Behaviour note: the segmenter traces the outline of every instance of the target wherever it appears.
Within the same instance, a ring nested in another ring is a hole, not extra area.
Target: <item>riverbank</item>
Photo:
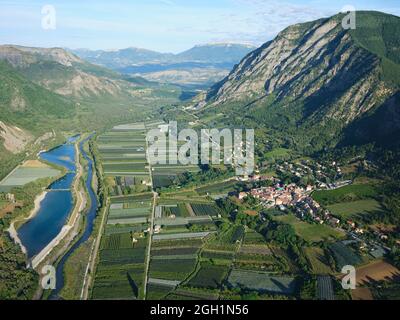
[[[84,165],[87,161],[87,175],[85,181],[86,200],[85,205],[85,215],[79,215],[84,218],[84,224],[81,224],[82,229],[77,237],[77,241],[72,245],[57,264],[57,288],[51,294],[49,298],[52,299],[64,298],[71,299],[80,299],[82,296],[82,288],[85,281],[85,274],[89,263],[94,241],[93,232],[97,221],[98,205],[98,201],[96,192],[93,187],[93,180],[95,175],[94,170],[93,160],[88,154],[90,151],[85,151],[84,143],[88,141],[93,135],[90,135],[89,137],[80,142],[80,146],[82,158]]]
[[[22,223],[26,222],[35,217],[41,208],[41,203],[45,198],[48,193],[48,191],[43,191],[42,193],[37,196],[34,202],[34,207],[30,213],[29,216],[21,219],[17,219],[11,222],[9,229],[7,231],[15,243],[19,245],[21,249],[24,254],[27,254],[27,250],[20,239],[18,235],[17,229],[15,226],[16,223]]]
[[[76,167],[76,172],[72,188],[72,192],[74,196],[75,202],[74,206],[69,216],[68,222],[62,228],[58,235],[38,254],[33,258],[31,264],[33,269],[37,269],[40,264],[52,253],[57,246],[65,240],[66,240],[67,244],[63,247],[68,247],[78,233],[73,231],[80,228],[78,223],[81,212],[85,209],[86,203],[86,198],[84,190],[80,190],[80,186],[81,178],[83,175],[83,168],[81,164],[80,158],[79,141],[75,141],[75,151],[76,159],[75,163]],[[62,255],[64,250],[59,250],[62,251],[56,254],[56,260]],[[70,233],[71,230],[73,230],[72,235]]]

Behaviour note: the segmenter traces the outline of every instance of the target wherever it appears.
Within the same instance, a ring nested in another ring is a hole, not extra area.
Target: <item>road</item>
[[[157,193],[153,191],[153,201],[151,214],[150,221],[150,227],[148,237],[149,237],[148,241],[146,257],[145,272],[144,290],[144,294],[143,299],[146,299],[147,290],[148,278],[149,269],[150,265],[151,251],[152,239],[154,231],[155,209],[158,195]],[[148,151],[148,141],[146,138],[146,154],[148,162],[148,166],[150,178],[151,187],[153,188],[152,168]]]
[[[98,254],[100,247],[102,235],[106,221],[107,215],[107,209],[109,205],[109,198],[107,198],[106,203],[102,217],[101,224],[99,229],[98,234],[94,242],[89,259],[84,278],[81,295],[81,300],[87,300],[89,297],[89,289],[93,279],[92,278],[93,272],[95,268],[96,258]]]

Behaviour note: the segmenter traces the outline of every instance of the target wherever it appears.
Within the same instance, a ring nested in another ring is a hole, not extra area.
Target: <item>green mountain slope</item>
[[[0,60],[4,60],[8,62],[21,73],[34,82],[50,90],[62,95],[77,98],[84,98],[89,96],[114,95],[121,94],[136,88],[136,83],[123,81],[122,76],[116,72],[91,64],[64,50],[59,48],[52,48],[48,49],[40,48],[34,48],[8,45],[6,46],[0,46]]]
[[[284,30],[274,39],[248,55],[232,71],[224,80],[217,84],[202,98],[194,105],[200,115],[209,116],[216,113],[224,113],[223,122],[257,128],[267,128],[280,136],[282,141],[291,147],[310,153],[335,146],[344,141],[352,143],[350,137],[357,131],[361,136],[366,122],[360,121],[365,117],[375,121],[385,113],[380,108],[389,108],[391,113],[399,114],[400,110],[391,106],[396,105],[399,89],[399,34],[400,18],[377,12],[357,12],[357,27],[355,31],[343,30],[341,23],[343,14],[329,18],[292,26]],[[381,125],[382,131],[373,133],[381,140],[386,136],[397,132],[398,121],[392,121],[390,126]],[[371,134],[368,139],[357,139],[358,142],[376,140]]]
[[[2,166],[0,173],[0,179],[21,160],[28,146],[30,154],[38,150],[43,142],[49,143],[55,136],[59,139],[63,139],[60,133],[96,130],[109,126],[121,121],[135,120],[146,117],[163,105],[177,102],[181,93],[181,89],[171,86],[149,82],[139,77],[125,77],[114,71],[98,66],[93,65],[62,49],[56,48],[47,49],[41,48],[33,48],[8,45],[0,47],[0,159]]]
[[[1,116],[0,120],[6,123],[19,126],[34,133],[39,133],[43,132],[51,126],[47,124],[48,122],[72,118],[76,111],[75,105],[69,100],[46,89],[30,81],[21,74],[15,71],[8,63],[0,61],[0,110]]]

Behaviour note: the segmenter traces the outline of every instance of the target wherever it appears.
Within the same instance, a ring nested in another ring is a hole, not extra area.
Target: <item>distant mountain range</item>
[[[50,137],[49,133],[60,130],[78,130],[83,127],[90,130],[106,124],[113,119],[135,113],[136,117],[160,104],[177,102],[181,91],[176,87],[159,85],[138,77],[128,77],[100,66],[94,65],[61,48],[36,48],[8,45],[1,45],[0,50],[0,160],[4,162],[4,158],[22,152],[25,147],[41,136]]]
[[[210,44],[206,45],[199,45],[192,48],[179,54],[161,53],[144,49],[134,48],[130,48],[119,50],[110,51],[97,50],[93,51],[85,49],[70,50],[75,54],[81,58],[94,64],[103,66],[125,74],[130,74],[139,75],[149,80],[187,85],[198,85],[202,87],[210,85],[220,80],[229,73],[235,64],[239,63],[244,56],[255,49],[255,47],[241,44]]]
[[[226,78],[212,87],[207,93],[197,98],[195,108],[203,110],[202,114],[224,112],[224,120],[258,128],[263,127],[281,132],[282,140],[288,144],[308,152],[320,150],[338,145],[351,145],[355,143],[398,143],[400,130],[400,18],[395,16],[378,12],[357,12],[357,24],[355,30],[344,30],[341,23],[344,15],[340,14],[333,17],[291,26],[281,32],[277,37],[246,56],[231,72]]]

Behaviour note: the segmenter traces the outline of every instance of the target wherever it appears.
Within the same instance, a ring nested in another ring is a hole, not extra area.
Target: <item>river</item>
[[[90,200],[90,207],[85,217],[85,227],[83,232],[80,237],[75,243],[67,252],[58,263],[56,271],[56,289],[51,293],[50,299],[55,299],[59,298],[59,294],[64,286],[64,270],[65,264],[68,259],[75,250],[82,244],[87,241],[92,233],[94,225],[94,221],[96,217],[97,213],[98,205],[97,197],[92,187],[93,171],[93,162],[87,154],[84,149],[84,143],[92,137],[88,137],[87,139],[83,140],[80,144],[79,148],[81,153],[88,163],[87,165],[87,169],[86,190],[88,191]]]
[[[43,250],[60,232],[62,228],[66,223],[73,207],[73,198],[71,188],[73,180],[76,174],[76,153],[74,145],[77,137],[69,138],[66,143],[47,152],[42,152],[39,159],[64,167],[67,171],[66,175],[49,186],[46,195],[40,204],[40,208],[34,217],[21,226],[18,231],[18,236],[27,251],[28,258],[31,259]]]
[[[68,221],[68,219],[73,209],[74,202],[71,188],[76,174],[76,152],[74,144],[80,136],[75,136],[68,139],[66,143],[49,151],[40,153],[40,159],[65,168],[67,172],[64,176],[53,183],[47,189],[47,193],[40,204],[40,208],[35,216],[19,228],[18,235],[27,252],[28,258],[31,259],[43,250],[60,232],[62,228]],[[90,207],[85,217],[85,225],[83,233],[80,234],[79,238],[61,259],[57,265],[56,272],[56,288],[51,295],[50,299],[57,299],[59,293],[64,285],[64,276],[63,271],[66,261],[77,248],[83,243],[87,241],[93,230],[94,222],[97,212],[98,202],[95,192],[92,187],[93,171],[93,162],[84,149],[84,144],[92,137],[90,136],[79,143],[79,148],[80,152],[87,162],[87,178],[85,183],[89,196]]]

